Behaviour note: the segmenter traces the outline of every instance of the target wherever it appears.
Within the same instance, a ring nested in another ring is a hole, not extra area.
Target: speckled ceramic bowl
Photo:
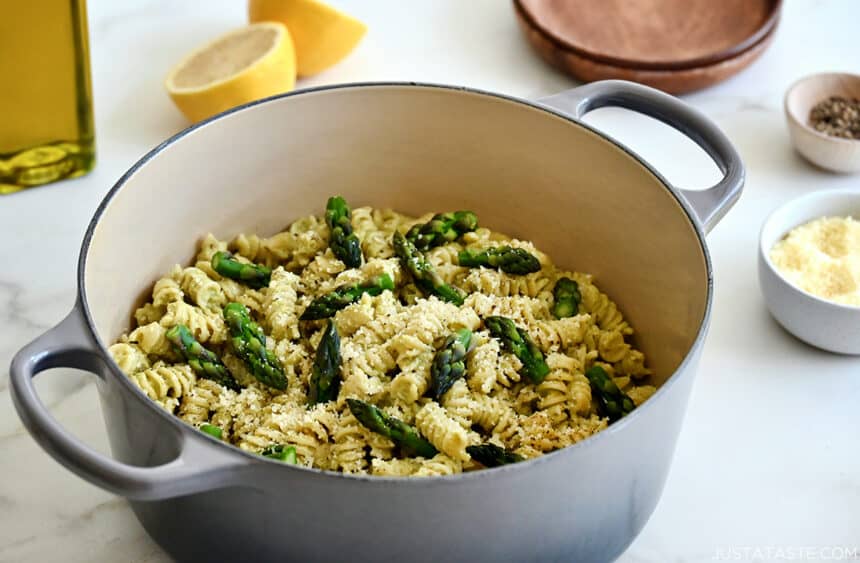
[[[760,286],[768,308],[775,319],[788,331],[805,342],[822,349],[843,354],[860,354],[860,307],[839,304],[820,298],[797,287],[780,274],[770,259],[769,254],[774,245],[794,228],[815,219],[826,216],[852,216],[860,219],[860,189],[814,192],[790,201],[774,211],[763,224],[760,236],[758,268]]]

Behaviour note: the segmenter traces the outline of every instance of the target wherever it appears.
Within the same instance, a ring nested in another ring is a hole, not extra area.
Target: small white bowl
[[[860,354],[860,307],[835,303],[813,295],[797,287],[784,278],[772,263],[769,256],[773,246],[795,227],[824,216],[852,216],[860,219],[860,190],[850,189],[814,192],[788,202],[774,211],[764,222],[760,235],[758,268],[760,287],[768,308],[775,319],[788,331],[800,339],[821,349],[844,354]]]
[[[831,96],[837,96],[860,99],[860,75],[845,73],[822,73],[804,77],[793,84],[786,93],[784,107],[791,139],[797,151],[812,163],[831,171],[847,173],[860,171],[860,140],[847,139],[830,136],[819,132],[809,125],[809,115],[812,108],[821,101]]]

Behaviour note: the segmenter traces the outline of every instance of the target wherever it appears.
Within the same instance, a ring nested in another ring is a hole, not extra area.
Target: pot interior
[[[636,331],[635,342],[645,352],[658,384],[672,374],[691,348],[704,317],[708,298],[708,273],[704,253],[692,223],[662,182],[637,160],[605,138],[576,123],[522,103],[490,95],[450,88],[404,85],[372,85],[313,91],[272,100],[225,116],[185,133],[138,167],[111,198],[94,231],[87,256],[83,286],[100,339],[107,345],[130,327],[132,309],[174,263],[187,264],[195,254],[197,241],[208,232],[226,240],[241,232],[271,235],[302,215],[322,213],[328,196],[341,193],[353,206],[389,207],[410,214],[459,209],[476,210],[482,225],[533,242],[560,266],[593,274],[599,287],[615,301]]]

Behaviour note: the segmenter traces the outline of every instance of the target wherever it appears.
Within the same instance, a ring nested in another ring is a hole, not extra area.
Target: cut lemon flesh
[[[294,87],[296,75],[296,58],[290,33],[284,25],[274,22],[253,24],[226,34],[192,53],[171,71],[165,81],[165,86],[172,100],[187,118],[195,122],[238,105],[290,90]]]
[[[297,72],[299,76],[309,76],[323,71],[339,62],[352,51],[368,30],[365,24],[349,15],[317,0],[249,0],[249,20],[253,22],[272,21],[284,24],[289,29],[295,45],[297,64]]]

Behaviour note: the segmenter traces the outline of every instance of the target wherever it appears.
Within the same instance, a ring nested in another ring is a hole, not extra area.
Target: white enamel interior
[[[94,232],[87,257],[84,289],[101,342],[108,344],[129,328],[132,309],[174,263],[188,264],[194,254],[197,240],[208,232],[227,239],[241,232],[271,235],[302,215],[322,212],[328,195],[341,194],[354,206],[371,205],[417,215],[430,211],[471,209],[477,212],[482,225],[533,241],[563,267],[593,273],[599,286],[613,298],[637,331],[636,342],[647,355],[659,382],[672,374],[691,348],[706,313],[709,278],[703,250],[690,219],[657,177],[628,153],[587,128],[528,105],[490,95],[440,87],[397,85],[373,85],[315,91],[273,100],[225,116],[183,135],[138,168],[111,199]]]

